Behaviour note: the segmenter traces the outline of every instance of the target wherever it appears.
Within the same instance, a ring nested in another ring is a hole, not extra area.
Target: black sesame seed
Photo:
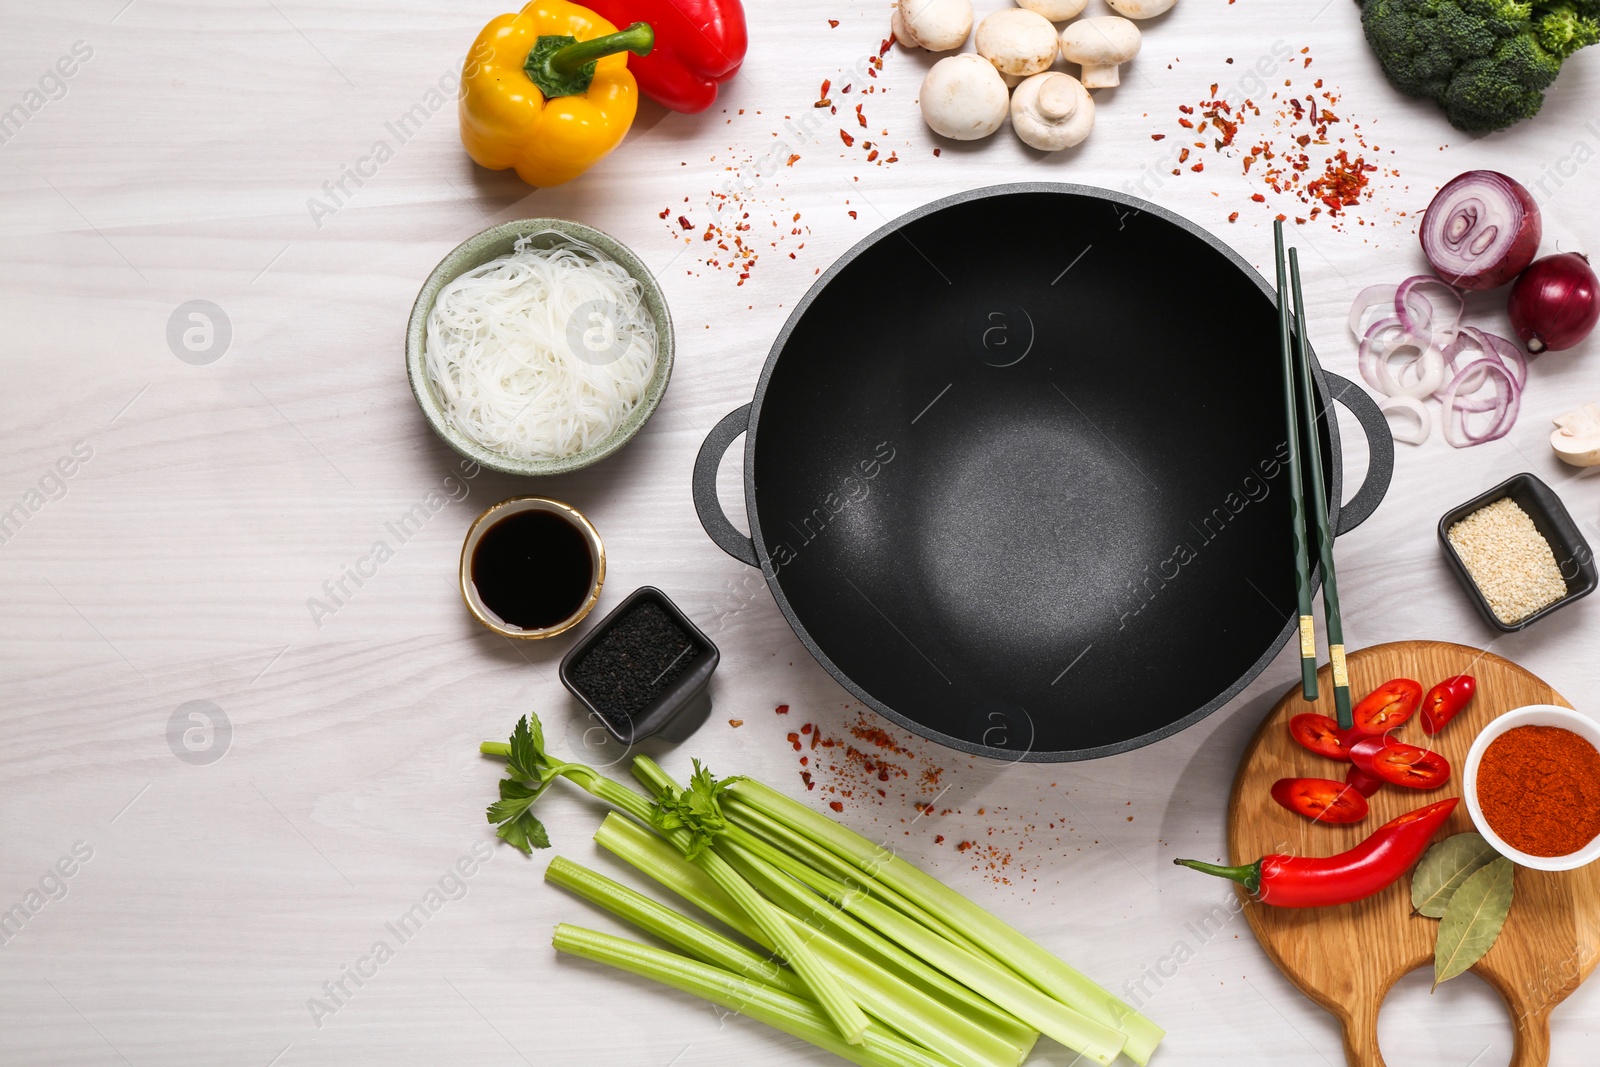
[[[644,599],[613,623],[571,668],[572,681],[601,714],[618,726],[627,726],[629,718],[657,696],[694,661],[703,649],[657,604]]]

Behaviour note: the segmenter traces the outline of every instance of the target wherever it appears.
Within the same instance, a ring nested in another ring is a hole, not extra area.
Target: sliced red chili
[[[1374,774],[1373,767],[1378,756],[1386,748],[1395,743],[1385,736],[1363,738],[1349,746],[1349,758],[1356,768],[1369,774]]]
[[[1351,759],[1357,768],[1390,784],[1418,789],[1433,789],[1445,784],[1450,778],[1451,768],[1447,760],[1440,754],[1420,747],[1379,737],[1360,742],[1351,749]]]
[[[1359,768],[1352,765],[1346,776],[1346,783],[1355,789],[1364,797],[1370,797],[1376,794],[1384,784],[1383,780]]]
[[[1437,734],[1447,723],[1468,706],[1475,695],[1476,681],[1472,675],[1458,675],[1444,680],[1431,688],[1422,701],[1422,724],[1425,732],[1431,736]]]
[[[1366,798],[1353,787],[1345,783],[1322,778],[1285,778],[1277,781],[1271,788],[1271,796],[1280,806],[1314,821],[1335,824],[1345,824],[1359,822],[1367,816],[1369,808]]]
[[[1331,717],[1314,713],[1302,713],[1292,717],[1289,724],[1291,736],[1298,743],[1314,753],[1339,761],[1349,761],[1350,755],[1336,721]]]
[[[1382,734],[1399,726],[1410,719],[1417,709],[1422,697],[1422,686],[1411,678],[1396,678],[1384,683],[1366,696],[1354,707],[1352,714],[1353,726],[1358,731],[1369,736]]]

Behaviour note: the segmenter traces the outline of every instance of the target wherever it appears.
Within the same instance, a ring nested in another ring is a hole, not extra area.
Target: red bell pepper
[[[1349,903],[1365,899],[1394,883],[1419,859],[1427,844],[1457,805],[1460,798],[1449,798],[1402,815],[1379,828],[1354,848],[1334,856],[1317,858],[1271,854],[1251,864],[1232,867],[1185,859],[1174,860],[1177,864],[1238,882],[1258,902],[1283,907],[1315,907]]]
[[[719,84],[736,75],[747,51],[747,28],[740,0],[584,0],[586,6],[618,27],[638,21],[648,22],[655,31],[655,46],[648,56],[629,57],[628,67],[644,94],[672,111],[695,114],[709,108],[716,98]]]

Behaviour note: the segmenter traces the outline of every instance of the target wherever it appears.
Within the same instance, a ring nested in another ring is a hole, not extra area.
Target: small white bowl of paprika
[[[1553,705],[1531,705],[1502,714],[1487,725],[1474,740],[1466,760],[1463,782],[1464,797],[1473,826],[1498,852],[1519,865],[1538,870],[1557,871],[1576,869],[1600,858],[1600,724],[1573,710]]]

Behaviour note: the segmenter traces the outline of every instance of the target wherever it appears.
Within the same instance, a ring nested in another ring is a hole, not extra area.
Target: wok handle
[[[703,528],[716,545],[739,561],[751,566],[760,566],[753,541],[739,530],[727,517],[717,493],[717,475],[721,459],[736,439],[746,432],[752,404],[747,403],[724,417],[707,435],[696,458],[692,480],[693,501]]]
[[[1350,532],[1371,516],[1386,495],[1393,477],[1395,455],[1394,442],[1388,421],[1374,400],[1357,384],[1335,373],[1324,370],[1323,375],[1332,399],[1344,405],[1359,421],[1367,438],[1369,449],[1369,462],[1365,481],[1349,502],[1340,508],[1334,536]]]

